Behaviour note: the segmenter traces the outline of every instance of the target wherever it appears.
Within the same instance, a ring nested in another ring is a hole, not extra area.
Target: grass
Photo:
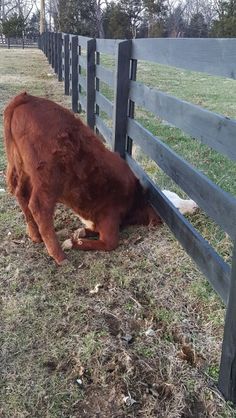
[[[1,352],[0,371],[2,378],[0,384],[0,416],[4,418],[79,418],[102,417],[177,418],[206,417],[233,418],[236,412],[221,397],[216,389],[225,309],[216,295],[165,226],[155,229],[131,228],[122,232],[119,249],[110,253],[81,253],[75,250],[69,253],[70,264],[59,269],[49,257],[43,245],[35,245],[26,237],[24,220],[15,200],[6,193],[0,193],[0,233],[2,238],[0,245],[1,306],[0,338]],[[42,53],[36,50],[0,50],[0,115],[10,97],[25,89],[31,93],[51,98],[69,108],[71,100],[63,96],[63,85],[58,83]],[[202,212],[190,218],[227,258],[230,253],[230,244],[227,237],[219,237]],[[176,73],[154,73],[154,68],[145,69],[142,74],[148,82],[160,81],[161,74],[169,92],[174,93],[174,88],[191,96],[196,77],[188,76],[189,88],[184,89],[175,81]],[[80,224],[70,211],[58,205],[55,216],[56,229],[62,238],[69,235]],[[162,133],[178,150],[182,147],[188,152],[188,139],[169,127],[162,127]],[[6,188],[4,173],[6,162],[2,142],[2,116],[0,122],[0,187]],[[214,165],[215,157],[205,154],[205,160],[199,157],[204,169],[212,171],[215,176],[219,174]],[[161,178],[156,166],[141,156],[142,162],[159,182]],[[140,111],[138,115],[155,132],[157,121]],[[227,187],[234,189],[233,170],[228,178],[228,166],[222,165]],[[228,93],[223,87],[218,106],[223,106]],[[123,400],[128,396],[136,401],[131,407]],[[196,149],[192,151],[195,160],[198,153]],[[155,332],[150,335],[146,333],[150,328]],[[97,293],[91,293],[99,283]]]

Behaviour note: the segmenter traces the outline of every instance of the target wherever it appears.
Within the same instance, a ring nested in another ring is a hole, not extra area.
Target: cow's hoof
[[[30,236],[30,239],[33,240],[31,241],[35,243],[39,243],[43,242],[42,238],[39,236]]]
[[[62,249],[65,250],[69,250],[73,247],[73,243],[71,239],[69,239],[65,240],[62,244]]]
[[[66,258],[64,259],[56,264],[59,264],[57,265],[61,267],[62,266],[68,265],[70,263],[68,259]]]
[[[41,236],[39,232],[39,231],[36,230],[27,226],[26,231],[27,234],[31,240],[35,243],[39,243],[43,241]]]

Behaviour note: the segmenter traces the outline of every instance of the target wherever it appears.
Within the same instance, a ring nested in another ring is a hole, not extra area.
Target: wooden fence
[[[87,122],[92,129],[96,129],[106,140],[114,151],[118,151],[127,162],[133,171],[150,190],[150,200],[186,251],[193,259],[227,306],[218,387],[226,399],[236,404],[236,223],[236,198],[223,190],[172,150],[157,137],[152,134],[134,119],[134,106],[138,105],[177,127],[232,160],[236,161],[236,121],[174,97],[135,81],[138,61],[143,60],[235,79],[236,75],[236,39],[142,39],[121,41],[113,40],[95,39],[60,33],[44,33],[40,39],[39,44],[58,76],[59,81],[64,81],[65,94],[72,96],[72,108],[75,112],[85,109],[87,116]],[[132,142],[139,145],[148,156],[153,160],[231,237],[234,243],[232,266],[228,265],[210,245],[180,213],[162,193],[132,157]],[[100,64],[100,52],[115,57],[115,71],[111,71]],[[102,94],[98,86],[101,81],[115,90],[113,103]],[[106,113],[114,122],[111,130],[101,117],[101,111]]]
[[[38,40],[37,38],[31,39],[33,38],[21,37],[12,37],[8,38],[0,36],[0,48],[3,47],[10,49],[11,48],[37,48],[38,46]]]

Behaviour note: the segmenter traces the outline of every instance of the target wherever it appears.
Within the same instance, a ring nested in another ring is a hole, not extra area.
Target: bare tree
[[[59,16],[59,0],[48,0],[45,7],[46,7],[46,9],[45,13],[47,18],[46,19],[46,20],[48,23],[49,30],[52,31],[52,30],[57,31],[61,28],[59,28],[59,24],[58,22],[60,21]]]
[[[5,0],[0,0],[0,20],[3,20],[5,16]]]
[[[187,21],[188,24],[191,20],[194,15],[198,14],[202,14],[206,23],[207,23],[208,27],[209,27],[216,16],[217,6],[217,1],[215,0],[185,0],[184,7],[184,16]]]
[[[40,33],[41,35],[44,31],[45,33],[45,0],[40,0]]]
[[[27,20],[32,11],[34,7],[34,0],[0,0],[0,15],[1,19],[5,19],[13,13],[15,13],[15,12],[19,15],[23,16],[25,21]]]
[[[175,0],[168,0],[167,5],[167,9],[166,28],[167,36],[172,37],[183,37],[185,34],[185,24],[184,13],[186,5],[181,2],[177,3],[176,2]]]
[[[102,0],[95,0],[95,18],[97,30],[97,36],[100,38],[104,38],[105,34],[104,36],[103,19],[103,14],[102,9],[105,4],[106,3]]]
[[[59,30],[60,32],[61,28],[60,25],[61,19],[60,12],[61,10],[60,3],[62,3],[62,0],[48,0],[46,7],[46,11],[47,19],[49,26],[50,29]],[[106,7],[109,2],[108,0],[93,0],[94,20],[93,18],[96,36],[101,37],[99,38],[104,38],[103,20],[105,5]]]
[[[7,14],[9,14],[7,13],[15,8],[15,6],[16,5],[12,6],[12,2],[8,0],[9,1],[4,0],[0,0],[0,19],[3,20],[5,19]]]

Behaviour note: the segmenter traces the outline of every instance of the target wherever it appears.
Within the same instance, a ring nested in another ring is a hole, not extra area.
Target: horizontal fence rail
[[[97,115],[96,115],[95,119],[96,123],[96,126],[101,135],[102,135],[111,147],[112,144],[112,129],[107,126],[104,122],[102,118]]]
[[[134,119],[136,105],[141,107],[173,125],[192,137],[190,140],[198,140],[234,161],[236,160],[236,121],[205,109],[135,81],[139,60],[145,60],[164,65],[236,79],[236,39],[141,39],[124,41],[118,40],[93,39],[76,35],[44,33],[39,40],[39,44],[58,76],[59,81],[63,80],[65,93],[72,96],[72,109],[76,112],[82,110],[86,112],[88,125],[103,137],[112,149],[119,152],[143,184],[149,189],[150,201],[186,251],[196,263],[225,304],[227,309],[219,381],[218,385],[225,398],[236,404],[236,320],[235,316],[236,284],[236,199],[216,185],[206,176],[186,161],[163,142],[160,138],[155,136]],[[191,224],[172,204],[140,166],[132,157],[132,143],[135,143],[206,212],[235,241],[232,262],[233,268],[224,261],[211,246]],[[114,71],[101,65],[101,53],[110,56],[116,62]],[[103,93],[103,84],[113,91],[114,99],[110,100]],[[108,126],[104,113],[112,122],[112,127]]]
[[[90,39],[91,41],[91,38],[82,36],[78,36],[79,42],[80,47],[86,49],[87,49],[87,43]]]
[[[82,108],[83,111],[86,112],[87,106],[87,100],[85,96],[80,95],[80,104]]]
[[[87,90],[87,81],[85,76],[83,76],[80,74],[79,80],[79,84],[86,93]]]
[[[100,107],[103,112],[104,110],[106,114],[112,119],[113,113],[113,106],[112,102],[108,100],[105,96],[98,91],[96,91],[96,104]]]
[[[118,44],[122,41],[118,40],[114,40],[100,39],[96,39],[96,50],[97,52],[106,54],[110,55],[115,56]]]
[[[103,67],[101,65],[97,65],[96,68],[96,77],[100,79],[102,81],[107,84],[111,87],[113,88],[114,86],[115,76],[113,71]]]
[[[147,39],[138,39],[133,42],[132,54],[132,58],[138,60],[146,60],[169,66],[200,72],[205,72],[211,75],[222,76],[236,79],[236,39],[205,39],[199,38],[197,39],[181,38],[175,39]]]
[[[130,98],[138,105],[152,112],[164,120],[169,122],[179,128],[183,130],[192,137],[197,138],[202,142],[219,152],[225,155],[235,161],[236,157],[235,136],[236,132],[236,121],[232,120],[231,119],[207,110],[159,91],[153,88],[148,87],[143,84],[132,81],[130,83]]]
[[[87,57],[80,55],[79,60],[79,64],[83,69],[87,69]]]
[[[236,226],[235,222],[236,216],[236,199],[216,185],[204,175],[183,159],[159,139],[153,135],[141,125],[129,118],[127,131],[129,136],[141,147],[143,151],[159,165],[190,197],[198,203],[200,207],[206,211],[208,215],[214,219],[226,232],[234,238],[236,233]]]

